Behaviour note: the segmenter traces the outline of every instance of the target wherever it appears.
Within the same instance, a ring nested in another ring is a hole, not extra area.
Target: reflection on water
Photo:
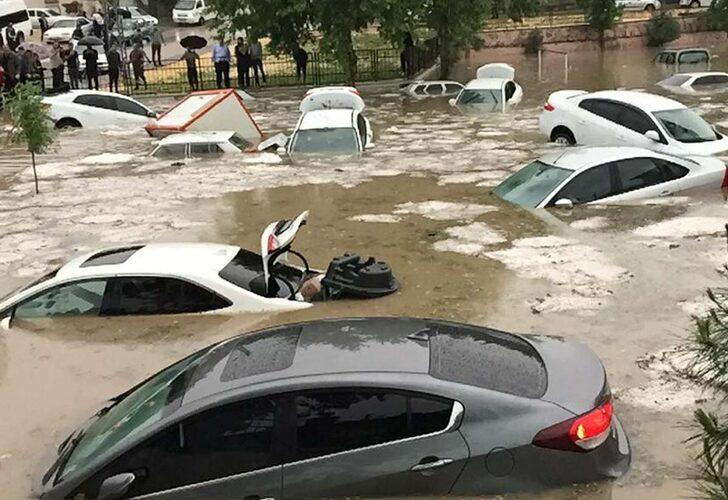
[[[490,50],[458,65],[455,77],[466,82],[482,62],[503,60],[516,66],[516,79],[524,88],[524,100],[515,112],[472,116],[458,113],[443,99],[403,101],[392,83],[362,88],[377,145],[360,159],[332,162],[319,158],[273,164],[270,158],[244,155],[207,162],[193,161],[176,166],[146,158],[153,144],[141,131],[63,132],[53,153],[40,159],[41,196],[33,196],[30,174],[18,149],[7,151],[0,168],[0,206],[0,294],[77,253],[102,245],[143,241],[219,241],[257,250],[262,229],[270,222],[311,209],[310,222],[298,235],[296,246],[317,267],[324,267],[332,256],[352,251],[389,262],[403,287],[396,294],[376,300],[341,300],[279,315],[71,319],[26,323],[0,335],[0,491],[10,499],[25,496],[56,444],[103,402],[187,353],[241,331],[286,322],[337,316],[390,315],[431,316],[477,323],[519,332],[559,334],[588,343],[604,360],[616,398],[616,409],[635,448],[632,471],[614,485],[592,485],[516,498],[672,498],[687,494],[690,488],[676,479],[686,476],[691,455],[682,442],[689,432],[676,426],[690,417],[691,405],[661,407],[669,389],[636,366],[636,358],[678,342],[691,321],[682,306],[694,302],[705,287],[721,282],[715,270],[726,258],[724,241],[717,235],[728,212],[717,186],[646,206],[576,208],[570,211],[530,212],[506,204],[489,194],[491,188],[522,164],[553,148],[539,136],[536,119],[548,94],[563,87],[562,64],[548,55],[540,83],[535,59],[510,50]],[[648,50],[630,49],[603,55],[588,51],[571,54],[568,87],[593,90],[615,86],[650,90],[670,69],[653,65]],[[291,131],[297,119],[300,89],[264,92],[250,107],[265,132]],[[711,121],[728,128],[724,95],[679,98]],[[714,63],[714,69],[728,69],[728,47]],[[629,397],[631,388],[642,388],[639,398]],[[169,100],[158,100],[153,106],[169,106]]]

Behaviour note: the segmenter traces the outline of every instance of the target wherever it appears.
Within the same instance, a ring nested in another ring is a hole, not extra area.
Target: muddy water
[[[146,241],[220,241],[256,248],[262,228],[271,221],[311,209],[310,223],[302,231],[296,244],[314,266],[324,267],[333,256],[352,250],[389,261],[403,285],[398,293],[379,300],[324,303],[305,311],[272,316],[76,319],[18,325],[0,336],[0,487],[4,498],[26,497],[56,445],[103,402],[188,352],[238,332],[281,322],[336,316],[379,315],[426,315],[472,322],[522,332],[557,334],[588,343],[604,360],[616,398],[617,412],[630,435],[634,451],[632,471],[617,482],[549,492],[527,498],[674,498],[688,495],[692,449],[682,443],[691,432],[683,427],[696,403],[707,395],[664,371],[678,361],[662,351],[682,341],[692,314],[705,309],[701,294],[705,287],[723,284],[717,269],[727,260],[725,240],[720,234],[728,212],[717,187],[638,206],[580,208],[569,212],[531,213],[503,204],[489,194],[490,188],[526,161],[552,148],[539,137],[536,119],[547,93],[564,87],[560,56],[549,56],[539,83],[535,60],[507,50],[487,54],[487,60],[505,60],[514,64],[526,98],[513,114],[476,116],[459,113],[442,101],[402,102],[391,84],[362,88],[377,145],[359,161],[308,160],[294,165],[270,155],[237,157],[173,166],[144,157],[152,145],[141,131],[113,130],[100,133],[77,131],[60,134],[57,150],[40,160],[41,196],[32,196],[32,174],[22,166],[25,158],[6,149],[0,173],[0,294],[76,254],[102,245]],[[618,87],[654,89],[653,84],[664,77],[663,69],[649,64],[650,54],[640,48],[599,55],[595,52],[572,53],[568,87],[591,89]],[[300,91],[264,92],[250,107],[264,131],[273,133],[293,128]],[[711,120],[728,128],[727,96],[679,97]],[[473,56],[456,68],[459,79],[468,79],[484,58]],[[728,53],[723,52],[713,66],[728,70]],[[162,108],[170,102],[161,100],[151,103]]]

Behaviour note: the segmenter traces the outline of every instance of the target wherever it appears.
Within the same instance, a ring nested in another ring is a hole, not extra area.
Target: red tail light
[[[553,106],[548,102],[547,101],[544,105],[544,110],[547,111],[551,111],[555,110],[555,107]]]
[[[274,235],[270,234],[268,238],[268,242],[267,244],[269,253],[275,250],[277,243]]]
[[[610,432],[613,412],[613,405],[610,397],[602,405],[587,413],[554,425],[538,432],[532,441],[535,446],[570,451],[577,451],[582,452],[591,450],[601,445],[607,438]]]

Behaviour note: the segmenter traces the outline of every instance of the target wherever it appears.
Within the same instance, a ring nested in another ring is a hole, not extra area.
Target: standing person
[[[17,82],[16,78],[17,74],[18,61],[14,53],[10,51],[8,47],[3,46],[0,52],[0,63],[1,63],[5,73],[5,78],[4,91],[7,93],[13,90]]]
[[[38,19],[40,31],[41,31],[41,41],[43,38],[43,34],[47,31],[48,27],[48,22],[46,18],[42,16],[41,15]]]
[[[152,59],[154,66],[162,66],[161,53],[161,49],[164,42],[164,38],[162,32],[156,24],[152,30],[151,37],[152,55]]]
[[[258,71],[260,70],[261,75],[263,83],[266,83],[266,78],[263,66],[263,60],[262,62],[263,55],[262,50],[262,46],[257,37],[250,46],[250,50],[251,62],[253,68],[256,85],[260,87],[260,82],[258,78]]]
[[[235,48],[235,55],[237,64],[238,86],[241,88],[250,86],[250,72],[251,60],[249,50],[245,44],[243,38],[239,37]]]
[[[223,82],[224,84],[224,88],[230,88],[230,79],[229,75],[230,67],[230,61],[231,57],[229,49],[225,43],[224,38],[221,37],[213,47],[212,55],[212,59],[214,63],[216,75],[216,82],[218,89],[223,88]]]
[[[137,28],[136,32],[132,35],[131,41],[134,46],[138,45],[142,46],[144,41],[144,39],[140,28]]]
[[[94,90],[99,90],[98,65],[98,53],[90,44],[82,53],[85,62],[88,87],[89,90],[96,89]]]
[[[81,40],[84,36],[84,35],[82,27],[78,22],[72,34],[72,39],[77,40]]]
[[[28,58],[29,74],[29,80],[40,83],[41,88],[41,92],[44,92],[46,87],[45,85],[44,68],[38,54],[31,51],[25,51]],[[54,81],[54,90],[59,89],[56,86]],[[54,80],[56,77],[54,73]]]
[[[63,84],[64,80],[64,70],[65,68],[64,61],[61,54],[61,48],[59,43],[55,42],[53,45],[53,51],[50,57],[49,61],[52,77],[52,88],[55,90],[59,90]]]
[[[145,89],[147,88],[147,83],[144,72],[144,65],[145,61],[152,62],[147,55],[140,44],[136,44],[129,56],[130,61],[132,65],[133,73],[135,84],[135,89],[139,89],[139,81],[143,81]]]
[[[113,45],[107,54],[108,70],[110,91],[119,93],[119,82],[120,72],[122,65],[122,58],[117,46]]]
[[[17,36],[16,31],[12,23],[9,23],[6,29],[5,34],[8,48],[12,51],[15,52],[18,46],[17,41]]]
[[[307,51],[298,45],[296,49],[294,50],[293,55],[296,65],[296,69],[297,81],[301,81],[301,77],[304,84],[306,83],[306,75],[307,71],[308,55]]]
[[[26,54],[26,52],[22,47],[18,49],[16,54],[17,64],[17,68],[18,80],[20,84],[25,83],[28,79],[29,74],[30,70],[30,61],[29,54]]]
[[[199,83],[197,65],[197,61],[199,61],[200,57],[194,49],[188,48],[180,59],[185,61],[187,66],[187,73],[188,81],[191,90],[199,90]]]
[[[79,56],[77,51],[75,47],[71,46],[69,51],[66,57],[66,65],[67,65],[70,84],[71,89],[79,89],[80,76],[79,65]]]

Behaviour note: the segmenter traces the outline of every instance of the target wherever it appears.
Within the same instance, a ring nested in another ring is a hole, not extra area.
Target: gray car
[[[621,476],[630,464],[629,442],[613,411],[603,365],[587,347],[555,337],[518,336],[485,328],[436,320],[400,318],[329,319],[282,326],[228,339],[187,357],[113,400],[59,446],[56,461],[43,478],[43,498],[237,498],[289,498],[355,496],[472,495],[540,489]]]

